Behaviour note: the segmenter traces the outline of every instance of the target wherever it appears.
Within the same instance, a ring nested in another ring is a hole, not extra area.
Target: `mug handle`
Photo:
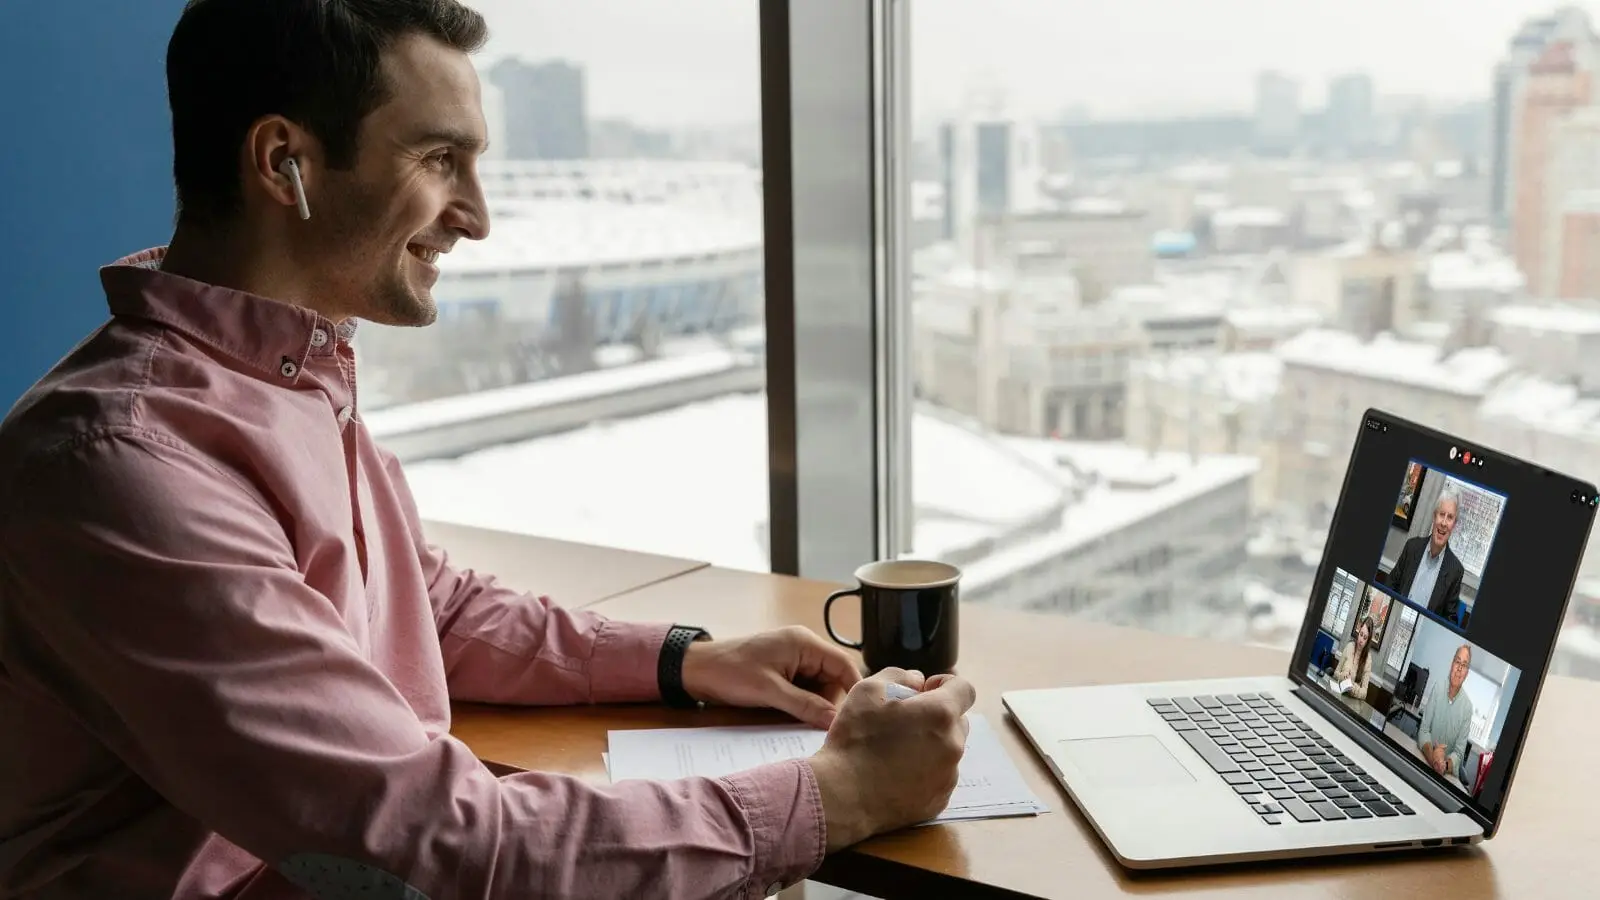
[[[862,588],[858,586],[852,588],[836,591],[827,597],[824,607],[824,623],[828,636],[837,643],[851,649],[862,650],[862,643],[855,641],[851,641],[840,636],[833,628],[830,614],[832,605],[836,600],[849,596],[855,596],[860,597]]]

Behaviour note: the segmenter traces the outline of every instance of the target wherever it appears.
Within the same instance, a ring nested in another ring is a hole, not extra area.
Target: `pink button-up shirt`
[[[450,732],[450,698],[532,705],[658,700],[654,668],[666,627],[615,622],[504,588],[488,576],[452,568],[443,552],[427,544],[398,462],[375,444],[358,417],[355,358],[346,331],[309,310],[159,272],[159,249],[127,258],[101,271],[112,317],[21,400],[0,428],[0,898],[313,898],[752,897],[801,879],[820,863],[826,842],[818,788],[806,762],[779,763],[726,778],[596,786],[568,777],[531,772],[496,778]]]

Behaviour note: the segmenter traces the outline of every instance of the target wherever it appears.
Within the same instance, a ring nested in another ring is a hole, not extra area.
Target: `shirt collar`
[[[99,270],[112,316],[148,319],[182,332],[235,359],[280,380],[294,382],[309,358],[333,355],[338,341],[351,341],[355,332],[354,319],[338,325],[312,310],[233,289],[215,286],[165,272],[159,269],[167,248],[159,247],[127,256]]]

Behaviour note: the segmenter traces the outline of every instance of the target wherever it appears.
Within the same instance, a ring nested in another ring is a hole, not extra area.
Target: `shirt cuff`
[[[595,637],[593,654],[589,666],[591,702],[597,704],[659,701],[661,697],[657,674],[660,653],[671,625],[628,622],[607,619],[600,624]]]
[[[804,760],[793,760],[744,771],[721,779],[748,817],[753,837],[753,866],[742,897],[767,897],[802,881],[820,866],[826,851],[825,821],[819,789],[809,763]]]

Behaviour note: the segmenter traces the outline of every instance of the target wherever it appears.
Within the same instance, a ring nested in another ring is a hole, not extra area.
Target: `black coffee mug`
[[[830,594],[824,606],[824,623],[830,638],[844,646],[861,651],[869,671],[876,672],[889,666],[921,671],[925,675],[952,673],[958,657],[958,621],[960,569],[944,563],[916,560],[870,562],[854,572],[859,586]],[[848,596],[861,597],[861,641],[852,641],[840,636],[833,627],[830,612],[835,601]]]

